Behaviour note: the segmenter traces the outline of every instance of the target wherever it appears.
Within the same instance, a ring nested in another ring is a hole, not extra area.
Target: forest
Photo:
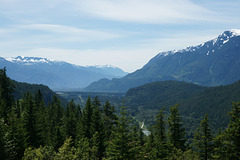
[[[22,98],[15,100],[13,94],[15,87],[11,80],[6,74],[6,68],[0,70],[0,159],[4,160],[19,159],[27,160],[38,159],[63,160],[67,159],[110,160],[138,160],[167,159],[171,160],[218,159],[240,159],[240,102],[233,102],[231,110],[228,114],[229,120],[227,127],[213,134],[211,129],[210,120],[207,113],[199,123],[193,137],[187,137],[178,104],[171,106],[167,116],[163,107],[158,113],[155,124],[150,128],[151,134],[148,136],[144,135],[140,126],[134,122],[134,118],[128,112],[128,108],[123,104],[119,106],[113,106],[107,101],[102,104],[97,96],[93,98],[89,97],[84,106],[76,105],[73,100],[69,101],[65,107],[56,95],[53,96],[51,103],[45,103],[43,94],[40,89],[34,93],[26,92]]]

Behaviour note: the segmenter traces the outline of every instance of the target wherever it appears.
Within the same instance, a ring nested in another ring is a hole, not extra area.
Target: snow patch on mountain
[[[94,67],[102,69],[103,68],[118,68],[112,65],[95,65]]]

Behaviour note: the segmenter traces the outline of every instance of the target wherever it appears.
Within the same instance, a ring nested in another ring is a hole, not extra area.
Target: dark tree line
[[[64,108],[57,96],[54,96],[51,103],[46,105],[40,90],[33,95],[27,92],[22,99],[14,101],[12,94],[14,87],[6,74],[5,68],[0,71],[0,159],[24,159],[28,160],[33,159],[84,159],[99,160],[103,159],[124,160],[136,160],[141,159],[145,160],[160,159],[240,159],[240,102],[232,104],[232,110],[229,114],[230,118],[230,122],[225,130],[221,131],[216,135],[212,135],[208,115],[205,115],[195,133],[192,143],[188,143],[180,114],[177,105],[170,107],[170,114],[166,116],[163,108],[156,117],[156,124],[152,127],[150,136],[144,136],[141,128],[137,125],[133,125],[131,118],[129,117],[125,106],[120,106],[120,112],[117,114],[114,107],[107,101],[102,105],[96,96],[93,100],[89,97],[84,107],[75,104],[73,100]]]

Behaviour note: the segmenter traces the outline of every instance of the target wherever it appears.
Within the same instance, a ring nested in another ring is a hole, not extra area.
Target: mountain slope
[[[54,92],[48,87],[44,85],[31,84],[19,82],[12,80],[12,82],[14,85],[15,86],[13,94],[15,100],[23,98],[23,97],[26,92],[30,92],[33,96],[39,89],[41,91],[43,98],[46,104],[50,104],[48,103],[52,102],[53,96],[57,94]],[[59,96],[59,97],[64,105],[67,101]]]
[[[7,58],[9,59],[0,58],[0,67],[2,68],[6,66],[8,73],[9,77],[17,81],[38,84],[43,84],[48,86],[52,89],[63,89],[82,88],[88,85],[92,82],[98,80],[102,78],[108,78],[110,79],[114,77],[123,77],[127,73],[118,68],[114,68],[110,66],[100,67],[94,67],[92,66],[88,67],[84,67],[71,64],[66,62],[54,61],[45,58],[31,57],[22,57],[20,56],[15,58]]]
[[[187,124],[190,124],[197,120],[201,120],[202,117],[207,113],[208,113],[210,119],[214,125],[214,128],[226,127],[228,121],[228,117],[227,113],[231,110],[231,106],[232,102],[240,101],[240,80],[232,84],[224,86],[212,87],[204,87],[189,83],[176,81],[163,81],[161,82],[153,82],[145,85],[130,89],[126,94],[125,99],[125,103],[138,119],[138,120],[145,121],[146,124],[151,124],[154,119],[151,119],[151,117],[155,117],[159,110],[164,106],[166,107],[165,111],[168,111],[171,105],[180,104],[179,108],[180,112],[183,116],[187,122]]]
[[[118,91],[125,92],[129,89],[138,86],[151,82],[157,81],[172,80],[184,81],[193,83],[205,86],[214,86],[230,84],[240,79],[240,30],[229,30],[220,35],[214,39],[199,45],[198,46],[188,47],[184,49],[165,52],[160,53],[149,61],[144,67],[132,73],[127,75],[123,78],[110,80],[101,80],[93,83],[84,89],[91,91]]]

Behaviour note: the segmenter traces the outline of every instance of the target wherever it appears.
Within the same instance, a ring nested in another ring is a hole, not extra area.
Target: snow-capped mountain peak
[[[48,59],[48,58],[33,57],[29,57],[19,56],[15,58],[11,57],[12,58],[6,58],[6,60],[11,62],[18,63],[29,64],[44,63],[49,63],[56,62],[56,61]]]
[[[232,30],[228,30],[226,31],[222,34],[218,36],[218,37],[213,40],[212,41],[214,46],[216,42],[222,42],[222,44],[224,44],[228,42],[230,38],[237,36],[240,36],[240,30],[238,29],[230,29]]]
[[[233,35],[231,36],[240,36],[240,29],[232,29],[228,31]]]
[[[215,47],[215,48],[219,49],[225,44],[232,38],[238,36],[240,36],[240,29],[230,29],[232,30],[227,30],[225,31],[220,35],[216,38],[212,40],[206,42],[196,46],[189,46],[183,49],[161,52],[157,55],[158,58],[163,57],[177,53],[189,52],[193,52],[204,46],[207,48]],[[208,54],[210,51],[206,54],[208,55]]]

